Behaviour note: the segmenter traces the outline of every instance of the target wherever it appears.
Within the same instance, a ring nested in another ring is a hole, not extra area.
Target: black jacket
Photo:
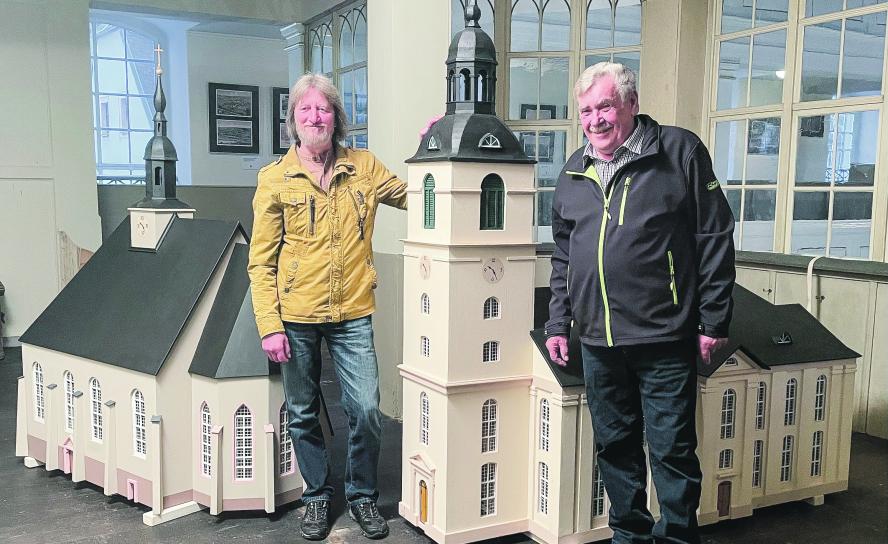
[[[556,248],[552,257],[551,296],[546,335],[568,334],[573,319],[582,342],[603,347],[671,341],[692,337],[697,333],[726,338],[732,310],[732,290],[735,278],[733,236],[734,218],[714,173],[708,151],[696,134],[680,128],[660,125],[644,114],[636,117],[644,133],[641,155],[618,170],[607,187],[602,188],[593,167],[585,168],[582,147],[569,158],[559,178],[554,197],[552,231]]]

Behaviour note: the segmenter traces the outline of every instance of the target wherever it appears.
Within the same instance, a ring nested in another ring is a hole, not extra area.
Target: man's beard
[[[333,130],[330,126],[326,127],[324,131],[319,133],[313,130],[306,130],[300,125],[296,125],[296,130],[300,143],[312,148],[323,147],[331,143]]]

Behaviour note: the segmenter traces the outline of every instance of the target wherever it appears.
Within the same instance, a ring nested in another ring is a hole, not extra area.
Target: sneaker
[[[386,537],[389,533],[389,528],[384,518],[379,513],[375,501],[365,501],[355,504],[350,504],[349,509],[350,517],[358,523],[364,536],[371,539],[380,539]]]
[[[308,540],[321,540],[325,538],[329,532],[329,500],[315,500],[306,505],[300,528],[302,537]]]

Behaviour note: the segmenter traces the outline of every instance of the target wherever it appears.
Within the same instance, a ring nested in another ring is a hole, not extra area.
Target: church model
[[[211,514],[236,510],[266,510],[299,499],[303,487],[288,433],[278,369],[266,360],[255,325],[246,270],[248,255],[247,236],[237,222],[194,219],[194,209],[176,198],[175,148],[166,135],[165,102],[158,65],[153,137],[146,146],[146,197],[129,208],[129,216],[21,337],[23,374],[18,383],[16,455],[25,457],[25,466],[64,471],[76,482],[86,480],[104,489],[106,495],[119,494],[151,508],[142,518],[151,526],[208,507]]]
[[[492,40],[478,27],[479,10],[467,1],[466,28],[454,37],[447,61],[447,114],[426,133],[415,156],[408,160],[408,229],[404,252],[404,361],[399,370],[403,380],[403,466],[400,514],[437,543],[465,543],[520,532],[547,544],[588,542],[609,538],[608,500],[596,468],[593,432],[585,398],[578,338],[570,339],[570,365],[564,369],[549,361],[540,327],[547,315],[548,289],[534,289],[536,252],[533,237],[534,168],[512,133],[494,114],[496,56]],[[853,384],[858,354],[847,348],[799,305],[774,306],[737,285],[730,344],[715,355],[712,364],[698,367],[698,451],[704,475],[699,519],[702,524],[751,515],[755,508],[804,499],[818,505],[826,494],[848,488]],[[649,484],[649,508],[657,515],[655,489]]]

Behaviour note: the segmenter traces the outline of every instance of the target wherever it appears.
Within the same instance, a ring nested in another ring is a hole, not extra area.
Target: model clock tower
[[[408,227],[404,250],[404,361],[402,365],[404,415],[402,496],[399,513],[437,542],[469,542],[520,531],[516,524],[526,519],[528,482],[526,455],[532,362],[526,334],[532,328],[535,257],[533,218],[535,193],[533,161],[526,156],[519,141],[495,114],[496,52],[491,38],[479,28],[480,9],[470,0],[465,13],[466,27],[453,38],[446,63],[447,114],[433,125],[408,163]]]

